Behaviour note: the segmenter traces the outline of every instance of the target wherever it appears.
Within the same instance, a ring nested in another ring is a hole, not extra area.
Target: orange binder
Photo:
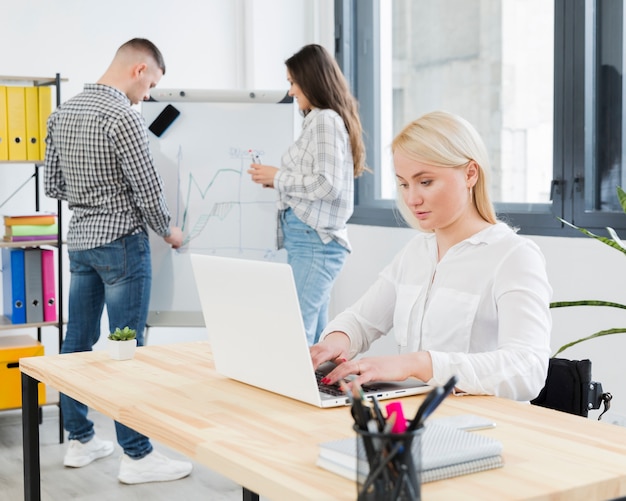
[[[6,86],[0,86],[0,161],[4,161],[8,160],[8,139],[7,116]]]
[[[57,223],[56,214],[41,212],[43,213],[38,213],[18,215],[4,215],[4,222],[5,226],[28,225],[49,225]]]
[[[36,161],[41,159],[40,154],[39,110],[38,99],[38,89],[35,87],[24,87],[25,106],[26,144],[27,161]]]
[[[40,155],[40,159],[45,159],[46,142],[45,141],[47,134],[47,120],[52,110],[52,101],[51,88],[48,86],[40,86],[38,89],[39,121]]]
[[[7,120],[9,140],[8,143],[8,160],[13,161],[27,161],[26,138],[25,101],[25,96],[24,87],[10,86],[6,86],[7,102]]]

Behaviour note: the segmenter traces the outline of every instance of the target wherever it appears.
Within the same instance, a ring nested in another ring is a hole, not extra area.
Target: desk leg
[[[251,491],[244,487],[243,488],[243,501],[259,501],[259,495]]]
[[[23,372],[21,375],[22,387],[22,418],[23,440],[24,487],[24,497],[25,501],[40,501],[41,497],[40,480],[39,426],[38,385],[38,381],[32,378]]]

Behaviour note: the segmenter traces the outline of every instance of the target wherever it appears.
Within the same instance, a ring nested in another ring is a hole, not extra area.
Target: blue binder
[[[13,324],[19,324],[26,323],[25,292],[25,254],[23,249],[16,249],[2,248],[3,298],[4,315],[9,318]]]

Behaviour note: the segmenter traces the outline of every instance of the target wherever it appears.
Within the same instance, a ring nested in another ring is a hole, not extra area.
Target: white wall
[[[214,89],[243,88],[272,89],[287,89],[284,61],[304,44],[314,42],[333,48],[333,0],[112,0],[102,3],[91,0],[7,0],[3,5],[0,21],[0,42],[10,49],[3,55],[1,73],[6,75],[47,76],[59,72],[70,80],[63,88],[63,98],[67,99],[82,90],[83,83],[96,81],[105,70],[118,46],[132,37],[144,37],[153,41],[163,52],[168,70],[158,86],[165,88],[181,86]]]
[[[110,0],[104,4],[86,0],[6,0],[0,18],[0,46],[11,48],[3,52],[1,74],[16,76],[52,76],[58,72],[69,81],[61,87],[63,101],[80,91],[83,85],[100,77],[120,44],[135,36],[150,38],[164,53],[168,70],[159,87],[287,89],[283,61],[306,43],[318,42],[333,50],[332,0],[138,0]],[[626,257],[600,243],[584,238],[576,239],[532,237],[544,251],[555,300],[580,299],[604,299],[626,303]],[[357,298],[374,279],[377,273],[412,235],[412,230],[351,225],[350,234],[354,249],[335,287],[332,306],[334,312],[340,311]],[[563,353],[567,358],[590,358],[594,364],[593,374],[614,396],[612,414],[617,417],[626,416],[626,393],[623,373],[617,354],[626,352],[626,337],[618,335],[592,341]],[[591,311],[581,309],[554,311],[553,348],[599,329],[626,325],[626,312]],[[0,203],[32,174],[31,166],[27,164],[0,165]],[[34,192],[28,187],[1,209],[0,213],[31,211]],[[205,334],[178,330],[156,329],[150,335],[152,343],[165,343]],[[55,330],[46,329],[43,335],[47,353],[55,353]],[[391,349],[389,343],[374,346],[374,353]],[[47,200],[43,208],[55,209],[55,203]]]
[[[126,0],[110,0],[104,4],[90,0],[9,0],[3,2],[0,20],[0,43],[10,48],[2,58],[0,76],[53,77],[57,73],[69,80],[61,86],[62,102],[80,92],[85,84],[94,82],[103,74],[118,47],[131,38],[144,37],[153,41],[163,53],[167,72],[158,84],[162,88],[241,89],[288,90],[284,60],[308,43],[319,43],[334,50],[333,0]],[[0,164],[0,204],[32,176],[33,166],[26,164]],[[34,187],[32,181],[0,209],[0,214],[34,211]],[[151,343],[173,342],[206,335],[192,330],[153,329],[150,335]],[[57,353],[56,329],[45,328],[43,335],[46,353]],[[56,201],[43,197],[41,209],[56,210]],[[67,312],[68,267],[66,258],[65,271],[65,308]],[[105,334],[108,330],[105,315],[102,329]],[[66,211],[65,228],[70,217]]]

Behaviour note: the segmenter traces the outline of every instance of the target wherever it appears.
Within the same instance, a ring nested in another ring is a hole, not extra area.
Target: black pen
[[[363,444],[368,462],[372,469],[377,463],[377,453],[376,448],[374,445],[374,434],[368,429],[368,423],[372,417],[368,406],[367,409],[363,402],[363,392],[361,388],[358,384],[353,382],[353,399],[352,414],[358,428],[367,433],[361,433],[360,438]]]
[[[444,391],[442,386],[437,386],[430,391],[427,395],[422,403],[419,407],[414,418],[411,421],[408,427],[407,431],[412,431],[418,428],[421,424],[423,420],[423,416],[426,409],[431,407],[434,402],[440,400],[444,392]]]
[[[365,407],[362,402],[360,397],[354,397],[353,393],[344,380],[339,380],[338,383],[341,389],[346,395],[351,405],[351,414],[356,424],[360,429],[364,430],[368,429],[367,423],[370,419],[369,412],[366,412]]]
[[[379,430],[380,431],[382,431],[385,425],[385,419],[383,415],[379,405],[378,400],[375,395],[372,395],[368,397],[372,402],[374,410],[375,415],[378,422]]]
[[[353,405],[355,413],[356,413],[355,420],[358,419],[357,424],[362,430],[368,430],[367,423],[371,417],[371,413],[367,411],[365,406],[362,401],[363,395],[360,387],[356,383],[354,386],[354,392]]]
[[[410,423],[407,431],[412,431],[422,426],[424,422],[441,403],[453,390],[457,382],[457,378],[453,375],[444,386],[440,386],[433,389],[427,396],[420,406],[414,418]]]

